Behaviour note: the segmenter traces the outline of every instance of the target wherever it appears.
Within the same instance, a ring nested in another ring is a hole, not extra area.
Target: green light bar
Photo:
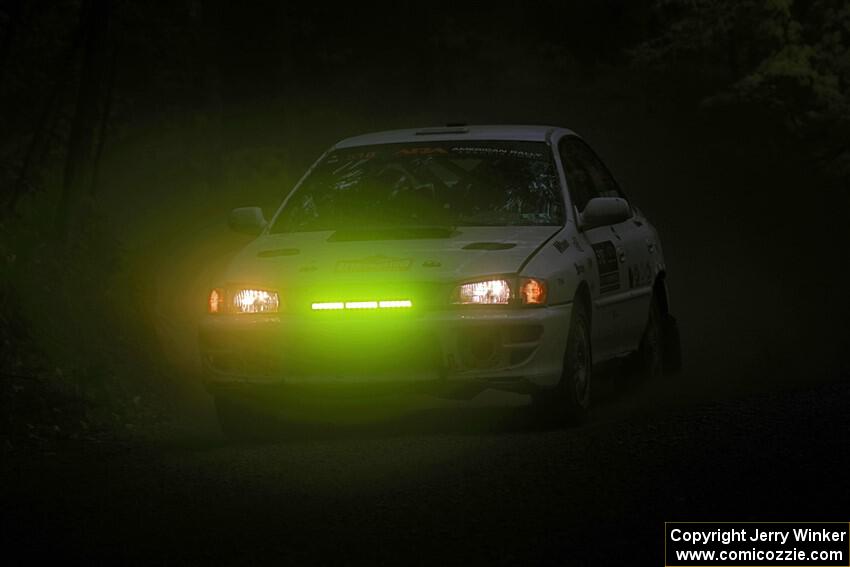
[[[408,308],[412,307],[412,302],[409,300],[394,300],[390,301],[379,301],[379,308]]]
[[[409,300],[383,300],[381,301],[369,301],[339,302],[333,302],[311,303],[312,310],[331,310],[354,309],[376,309],[380,308],[384,309],[407,308],[411,308],[413,303]]]
[[[378,308],[378,301],[359,301],[357,302],[345,302],[345,309],[373,309]]]
[[[325,303],[312,303],[312,310],[339,310],[344,308],[344,304],[341,302],[329,302]]]

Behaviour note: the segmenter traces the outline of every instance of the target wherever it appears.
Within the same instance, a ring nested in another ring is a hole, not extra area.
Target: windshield
[[[316,231],[374,227],[447,226],[563,225],[563,204],[549,147],[543,143],[525,142],[466,141],[376,145],[335,150],[327,155],[314,169],[288,201],[271,228],[272,232]]]

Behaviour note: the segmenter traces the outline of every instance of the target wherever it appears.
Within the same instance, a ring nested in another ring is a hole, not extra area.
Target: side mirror
[[[625,199],[614,197],[597,197],[589,200],[586,205],[584,210],[581,215],[581,223],[583,229],[587,229],[620,223],[632,217],[632,211],[630,206]]]
[[[266,227],[267,222],[260,207],[243,207],[234,209],[231,212],[228,219],[228,225],[232,231],[253,235],[257,235]]]

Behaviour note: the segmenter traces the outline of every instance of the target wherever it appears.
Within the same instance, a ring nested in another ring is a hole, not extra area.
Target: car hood
[[[333,231],[270,234],[262,235],[237,254],[226,273],[226,282],[275,285],[281,282],[298,282],[303,286],[313,281],[374,279],[445,282],[483,275],[513,273],[518,271],[526,260],[544,243],[562,228],[553,226],[509,226],[505,227],[459,227],[451,231],[443,229],[421,235],[408,235],[398,238],[386,238],[379,235],[350,238]]]

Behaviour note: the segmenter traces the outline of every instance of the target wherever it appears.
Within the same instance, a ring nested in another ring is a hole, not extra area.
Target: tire
[[[653,294],[650,306],[648,318],[637,355],[638,373],[642,380],[653,380],[660,379],[665,371],[665,339],[664,318],[662,314],[655,294]]]
[[[226,437],[237,440],[245,440],[256,439],[262,436],[265,431],[265,419],[261,412],[247,401],[223,396],[215,396],[215,403],[218,420],[222,432]]]
[[[672,315],[668,314],[664,317],[663,326],[664,352],[664,370],[666,374],[677,373],[682,370],[682,355],[679,328],[676,320]]]
[[[587,309],[583,303],[576,302],[570,325],[561,378],[555,389],[541,392],[535,396],[536,405],[541,406],[547,417],[573,424],[581,424],[587,420],[590,406],[590,395],[592,372],[592,359],[590,325]]]

